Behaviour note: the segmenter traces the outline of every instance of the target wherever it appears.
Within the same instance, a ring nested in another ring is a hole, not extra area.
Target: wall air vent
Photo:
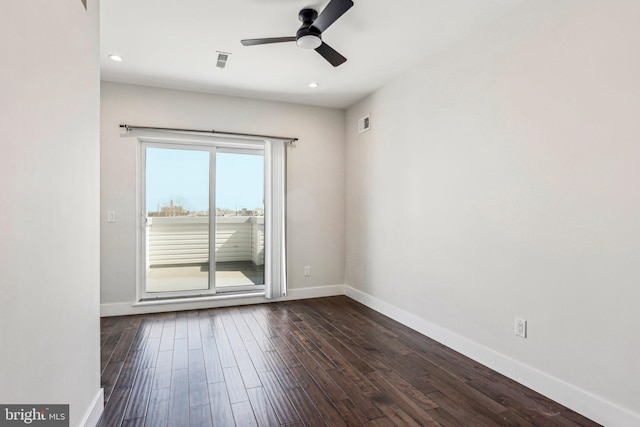
[[[370,130],[371,124],[369,115],[366,116],[358,120],[358,133],[362,133],[366,131]]]
[[[226,66],[229,59],[231,55],[231,53],[229,53],[217,51],[218,55],[216,65],[217,68],[224,69]]]

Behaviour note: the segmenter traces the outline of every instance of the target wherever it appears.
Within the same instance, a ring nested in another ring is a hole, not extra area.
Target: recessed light
[[[122,56],[121,56],[117,54],[111,54],[107,56],[112,60],[117,62],[121,62],[123,60]]]
[[[311,88],[316,88],[320,85],[319,84],[315,82],[310,82],[308,86]]]

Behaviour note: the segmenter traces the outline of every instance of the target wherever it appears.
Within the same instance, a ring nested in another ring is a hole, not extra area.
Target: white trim
[[[546,373],[453,332],[416,315],[408,312],[394,305],[349,286],[345,284],[345,295],[380,313],[385,315],[414,330],[437,341],[498,372],[601,424],[609,426],[640,426],[640,415],[609,401]]]
[[[208,240],[209,246],[209,264],[208,291],[213,294],[217,294],[216,283],[216,255],[215,251],[216,247],[217,219],[216,202],[216,189],[217,147],[216,148],[209,150],[209,219],[209,236]]]
[[[268,300],[262,295],[248,294],[240,295],[219,295],[200,298],[166,300],[162,301],[152,301],[139,303],[129,302],[105,304],[101,304],[101,317],[119,316],[150,313],[156,313],[187,310],[192,310],[265,303],[303,299],[309,299],[321,297],[344,295],[344,285],[332,285],[307,288],[289,289],[286,297]]]
[[[304,288],[290,289],[287,290],[287,295],[272,301],[284,301],[325,297],[345,295],[345,285],[332,285],[330,286],[324,286]]]
[[[104,410],[104,389],[100,388],[98,392],[94,398],[90,406],[87,410],[79,425],[81,427],[95,427],[97,424]]]
[[[217,222],[215,214],[216,210],[216,181],[217,153],[230,153],[250,155],[260,155],[267,159],[265,146],[270,144],[266,141],[240,143],[235,141],[225,142],[224,138],[207,136],[197,140],[186,139],[182,137],[152,137],[141,135],[136,137],[137,143],[137,169],[136,173],[137,187],[136,203],[138,211],[136,233],[137,256],[136,271],[137,278],[136,293],[138,301],[153,300],[157,295],[146,290],[148,250],[144,243],[147,239],[147,220],[146,201],[147,149],[154,148],[202,152],[209,154],[209,242],[215,241]],[[197,298],[203,296],[211,297],[226,292],[241,291],[244,287],[235,286],[231,289],[216,289],[216,283],[213,269],[208,276],[208,289],[202,290],[168,291],[161,294],[164,299],[188,297]],[[209,266],[216,266],[215,244],[209,244]],[[270,253],[269,238],[265,234],[265,254]],[[256,289],[264,289],[266,284],[267,276],[265,273],[265,285],[257,285]],[[271,198],[264,194],[265,202],[271,202]],[[270,181],[270,175],[265,174],[265,183]],[[267,203],[265,203],[265,212],[268,212]],[[267,169],[265,164],[265,173]]]

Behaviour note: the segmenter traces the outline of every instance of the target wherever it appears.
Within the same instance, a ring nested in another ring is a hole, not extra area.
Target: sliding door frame
[[[265,232],[265,272],[263,284],[259,285],[246,285],[230,286],[223,290],[216,288],[215,278],[216,266],[216,152],[261,155],[265,161],[264,180],[265,188],[263,194],[264,200],[265,224],[271,212],[271,201],[267,197],[267,189],[270,178],[267,174],[267,158],[265,154],[265,141],[225,139],[202,138],[197,136],[190,135],[184,137],[180,136],[170,137],[155,137],[141,136],[137,137],[137,161],[138,165],[137,180],[137,255],[136,265],[137,273],[137,302],[146,301],[203,297],[208,297],[224,294],[237,293],[241,294],[264,295],[268,267],[266,261],[270,248],[266,241],[267,237]],[[147,225],[146,196],[146,148],[157,148],[202,151],[209,152],[209,262],[208,289],[204,290],[154,292],[147,292],[146,286],[147,272]]]

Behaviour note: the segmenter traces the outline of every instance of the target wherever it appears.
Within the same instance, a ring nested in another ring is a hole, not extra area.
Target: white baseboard
[[[471,340],[386,302],[349,286],[345,284],[345,295],[380,313],[385,315],[408,327],[413,329],[518,382],[601,424],[612,427],[640,426],[640,415],[609,401],[514,359]]]
[[[330,285],[332,286],[327,286],[306,288],[290,289],[286,297],[277,300],[279,301],[288,300],[308,299],[333,296],[345,295],[345,285]]]
[[[103,412],[104,408],[104,390],[105,389],[101,388],[93,400],[90,406],[86,412],[80,424],[80,427],[95,427],[97,424]]]
[[[208,299],[204,300],[184,301],[176,301],[159,303],[141,304],[137,305],[133,302],[101,304],[100,317],[105,317],[164,312],[174,311],[191,310],[243,305],[258,304],[281,301],[304,299],[342,295],[346,294],[344,285],[331,285],[315,287],[290,289],[285,297],[274,299],[265,299],[264,296],[254,296],[238,298]]]

